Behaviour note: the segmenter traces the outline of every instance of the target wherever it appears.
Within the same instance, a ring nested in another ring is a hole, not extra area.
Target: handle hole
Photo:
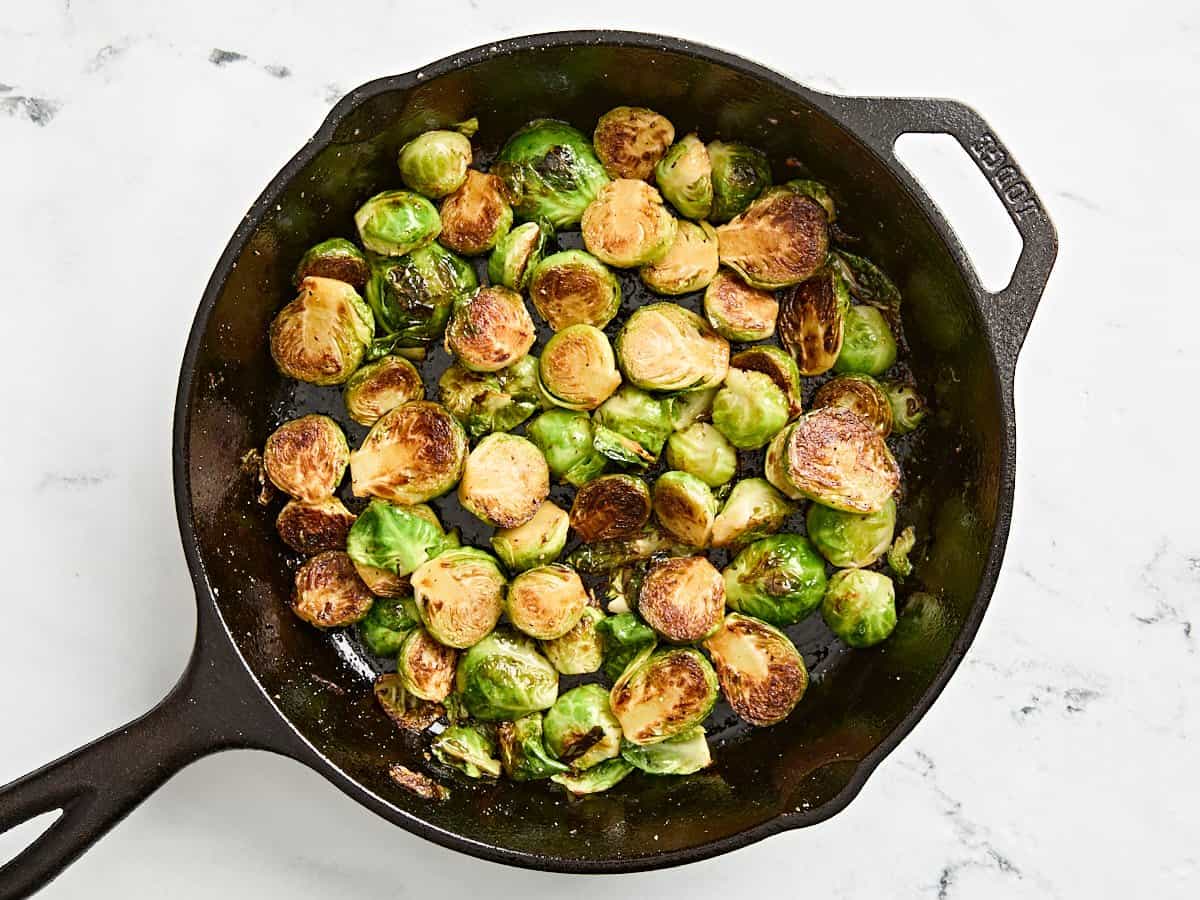
[[[63,813],[62,808],[43,813],[23,822],[0,834],[0,869],[15,858],[56,823]]]
[[[991,292],[999,292],[1009,284],[1022,248],[1022,239],[986,180],[954,137],[949,135],[909,133],[899,136],[894,149],[895,155],[925,189],[950,223],[967,253],[984,287]]]

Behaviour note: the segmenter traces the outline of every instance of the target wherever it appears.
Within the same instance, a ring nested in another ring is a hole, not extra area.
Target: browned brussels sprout
[[[766,192],[729,223],[718,228],[721,263],[735,270],[747,284],[761,289],[772,290],[799,284],[812,275],[825,263],[828,250],[828,227],[824,210],[816,201],[788,190],[773,189]]]
[[[427,401],[413,401],[396,408],[383,416],[372,428],[359,448],[349,456],[354,496],[374,496],[404,505],[422,503],[447,492],[459,481],[467,456],[467,438],[462,426],[443,406]]]
[[[359,577],[350,558],[344,551],[333,550],[323,552],[311,558],[296,572],[292,606],[296,616],[321,629],[347,626],[362,620],[370,610],[373,600],[371,593]]]
[[[513,221],[513,211],[506,198],[503,182],[496,176],[469,169],[464,183],[444,200],[440,212],[442,227],[439,239],[442,244],[450,249],[467,256],[476,256],[490,251],[508,233]]]
[[[706,289],[704,297],[704,308],[706,317],[715,330],[730,341],[751,342],[769,338],[774,334],[779,305],[772,293],[749,286],[731,271],[723,270],[718,272]]]
[[[489,286],[480,289],[455,304],[445,335],[445,346],[466,369],[481,372],[494,372],[508,367],[527,354],[536,339],[536,328],[520,294],[505,287]]]
[[[457,651],[438,642],[423,628],[417,627],[410,630],[402,642],[397,658],[397,671],[407,692],[420,699],[439,703],[447,698],[453,689],[457,656]]]
[[[565,545],[569,529],[569,517],[567,513],[551,501],[547,500],[540,505],[537,511],[529,521],[519,526],[497,530],[491,539],[492,548],[510,572],[519,572],[553,563],[561,553]]]
[[[638,596],[638,612],[648,625],[664,638],[675,643],[689,643],[701,640],[712,634],[720,625],[726,602],[725,585],[720,573],[703,555],[659,560],[652,563],[644,576]]]
[[[891,432],[893,419],[889,398],[883,387],[870,375],[850,374],[836,377],[820,387],[814,395],[812,403],[813,408],[838,407],[848,409],[858,414],[871,425],[885,439]]]
[[[837,361],[843,345],[845,317],[851,298],[844,282],[833,270],[827,269],[781,295],[778,328],[781,342],[797,363],[800,374],[806,376],[819,375],[831,369]]]
[[[349,531],[356,518],[336,497],[328,497],[321,500],[313,501],[290,500],[280,512],[276,520],[276,528],[284,542],[299,553],[311,555],[324,551],[344,548]]]
[[[622,295],[618,280],[606,266],[592,255],[582,250],[568,249],[548,256],[541,260],[533,271],[529,284],[530,297],[533,305],[554,331],[561,331],[573,325],[582,324],[602,328],[608,324],[619,310]]]
[[[676,220],[667,209],[658,191],[642,180],[618,179],[602,188],[595,199],[584,212],[581,224],[583,238],[587,250],[603,262],[621,268],[639,267],[658,262],[666,256],[674,241],[677,227]]]
[[[458,488],[458,498],[463,507],[484,522],[498,528],[514,528],[531,520],[549,493],[549,471],[545,458],[533,443],[522,437],[505,433],[494,433],[483,438],[469,454]]]
[[[559,331],[546,343],[540,359],[539,372],[540,382],[550,400],[556,405],[575,410],[594,410],[613,394],[621,383],[621,377],[617,369],[612,347],[606,335],[596,327],[584,324],[576,324]]]
[[[406,402],[424,399],[424,389],[420,374],[412,363],[402,357],[390,354],[360,367],[346,383],[343,396],[349,415],[355,422],[370,427],[387,412]]]
[[[655,180],[665,199],[683,216],[689,219],[700,220],[708,218],[713,206],[713,172],[708,150],[695,134],[688,134],[671,148],[655,168]]]
[[[512,625],[529,636],[545,641],[561,638],[577,624],[588,603],[588,594],[578,574],[567,566],[558,563],[533,568],[519,574],[511,582],[507,593],[505,610]]]
[[[701,653],[691,648],[674,648],[657,652],[648,647],[630,662],[610,692],[610,705],[628,742],[639,745],[653,744],[687,731],[704,720],[712,710],[718,695],[718,683],[715,671]]]
[[[277,488],[295,499],[308,502],[320,501],[331,496],[343,479],[349,456],[349,449],[343,432],[334,420],[325,415],[311,414],[284,423],[267,438],[263,454],[263,467],[270,481]]]
[[[759,345],[742,350],[731,357],[730,364],[732,368],[750,371],[756,371],[765,374],[783,391],[788,402],[789,418],[793,418],[803,412],[801,375],[795,360],[789,354],[777,347],[768,345]]]
[[[344,282],[361,291],[365,285],[370,273],[370,269],[364,253],[350,241],[343,238],[331,238],[310,248],[301,259],[293,276],[293,285],[298,288],[305,278],[311,277],[329,278]]]
[[[324,386],[344,383],[360,365],[373,336],[375,324],[371,310],[350,284],[338,280],[309,276],[301,282],[298,295],[277,314],[270,327],[269,341],[272,358],[281,373],[301,381]]]
[[[635,179],[648,180],[674,140],[674,127],[668,119],[652,110],[639,107],[619,106],[601,116],[593,135],[593,146],[608,175],[615,179]]]
[[[552,233],[544,223],[527,222],[513,229],[497,243],[489,259],[488,277],[491,284],[504,286],[516,291],[523,291],[529,284],[532,274],[542,259],[546,244]]]
[[[631,475],[616,474],[599,477],[580,487],[576,494],[570,515],[570,524],[583,541],[588,543],[630,537],[636,534],[649,519],[651,510],[651,494],[645,482]]]
[[[697,314],[671,302],[657,302],[640,307],[631,314],[622,327],[616,341],[618,360],[622,370],[631,383],[644,390],[665,392],[686,391],[717,386],[725,379],[729,365],[729,344]]]
[[[736,612],[725,617],[723,627],[703,643],[713,660],[721,688],[730,705],[741,718],[755,726],[769,726],[788,717],[805,692],[808,682],[807,670],[800,654],[785,634],[765,622]]]
[[[684,471],[670,471],[664,473],[656,480],[653,491],[653,506],[655,517],[662,528],[682,543],[699,548],[708,546],[711,539],[713,523],[717,513],[718,505],[707,483],[699,477]]]
[[[472,547],[462,547],[446,551],[421,565],[411,576],[414,599],[424,626],[438,642],[449,647],[464,648],[473,646],[494,629],[502,613],[506,581],[497,563],[490,554]]]
[[[715,230],[706,222],[694,223],[683,220],[678,222],[675,238],[668,253],[658,262],[642,267],[639,272],[642,282],[656,293],[671,296],[686,294],[703,289],[710,284],[717,275],[719,263],[718,243]]]

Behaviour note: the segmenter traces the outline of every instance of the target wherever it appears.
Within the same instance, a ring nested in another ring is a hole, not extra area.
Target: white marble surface
[[[566,27],[616,26],[678,33],[755,58],[816,87],[847,92],[955,96],[978,106],[1023,163],[1059,227],[1063,252],[1021,360],[1017,390],[1020,444],[1016,513],[1006,566],[976,644],[942,698],[845,813],[821,826],[685,869],[610,880],[537,875],[470,860],[418,840],[364,811],[306,768],[263,754],[231,753],[204,760],[176,777],[45,892],[45,897],[214,896],[316,897],[422,895],[425,888],[528,897],[709,896],[780,891],[829,897],[1194,897],[1200,894],[1200,539],[1194,386],[1200,374],[1196,152],[1200,131],[1200,16],[1188,3],[1146,3],[1118,14],[1048,3],[759,4],[742,0],[728,17],[693,1],[566,3],[472,0],[351,4],[214,0],[190,4],[4,0],[0,5],[0,240],[3,251],[0,465],[0,783],[8,780],[143,712],[174,682],[190,647],[194,608],[170,499],[170,421],[177,368],[196,301],[221,248],[253,197],[318,124],[333,100],[355,84],[499,37]],[[974,248],[983,269],[1001,269],[1014,244],[963,204],[978,188],[943,148],[927,148],[955,221],[985,241]],[[243,55],[220,66],[214,49]]]

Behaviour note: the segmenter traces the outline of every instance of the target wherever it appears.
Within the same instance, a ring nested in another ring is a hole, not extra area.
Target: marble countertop
[[[1200,126],[1200,13],[1178,1],[1081,16],[1065,4],[1013,2],[998,6],[927,2],[871,6],[744,3],[727,19],[694,3],[613,1],[584,8],[516,0],[444,0],[436,4],[295,2],[168,4],[51,1],[5,4],[0,20],[0,224],[5,352],[0,358],[0,573],[4,639],[0,662],[0,784],[144,712],[174,683],[189,653],[195,613],[170,493],[170,422],[179,360],[198,296],[226,240],[257,193],[350,87],[498,37],[599,24],[679,34],[751,57],[815,87],[836,92],[956,96],[981,110],[1021,161],[1059,228],[1063,251],[1022,357],[1017,380],[1019,459],[1016,511],[1006,563],[988,615],[965,662],[939,701],[845,812],[821,826],[776,837],[729,856],[677,870],[607,880],[533,874],[454,855],[377,819],[306,768],[269,755],[238,751],[202,760],[174,778],[46,891],[45,897],[224,896],[331,897],[487,890],[500,897],[713,896],[790,890],[830,897],[1195,897],[1200,890],[1200,547],[1197,427],[1190,389],[1200,378],[1196,148]],[[1017,244],[966,158],[937,141],[912,143],[910,159],[958,226],[981,269],[1002,285]],[[0,859],[16,851],[13,836],[0,840]]]

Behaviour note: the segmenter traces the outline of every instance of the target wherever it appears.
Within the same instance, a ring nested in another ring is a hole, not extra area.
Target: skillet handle
[[[881,156],[894,158],[894,144],[901,135],[909,133],[942,133],[952,135],[980,170],[1003,205],[1022,239],[1022,248],[1009,284],[997,293],[985,290],[976,277],[974,286],[989,317],[998,355],[1012,371],[1059,251],[1057,233],[1036,192],[1013,157],[988,124],[974,109],[954,100],[911,98],[835,98],[835,103],[844,118],[851,120],[855,129]]]

